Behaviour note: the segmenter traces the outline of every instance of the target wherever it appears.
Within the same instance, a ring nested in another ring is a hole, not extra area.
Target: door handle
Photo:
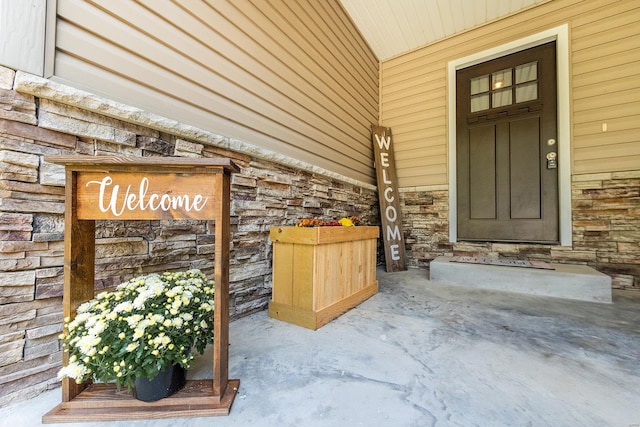
[[[557,167],[557,153],[555,152],[550,152],[546,155],[547,163],[547,169],[556,169]]]

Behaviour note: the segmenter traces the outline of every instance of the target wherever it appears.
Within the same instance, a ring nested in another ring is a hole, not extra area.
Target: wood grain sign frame
[[[404,236],[402,226],[402,217],[400,207],[400,199],[397,187],[397,181],[391,129],[382,126],[372,125],[372,141],[374,149],[375,162],[383,238],[385,254],[386,271],[391,272],[407,270]]]
[[[239,379],[228,380],[229,314],[230,186],[230,174],[240,170],[230,159],[138,158],[110,156],[74,156],[47,156],[44,161],[64,165],[66,174],[65,201],[63,316],[73,318],[79,305],[94,298],[95,259],[95,221],[106,219],[129,220],[145,220],[190,219],[215,221],[214,279],[215,283],[213,354],[213,378],[209,380],[189,380],[184,388],[172,396],[153,403],[142,402],[118,391],[114,384],[75,383],[70,377],[62,379],[62,402],[42,417],[43,423],[167,418],[172,417],[196,417],[228,414],[239,386]],[[63,354],[63,365],[69,364],[68,352]]]

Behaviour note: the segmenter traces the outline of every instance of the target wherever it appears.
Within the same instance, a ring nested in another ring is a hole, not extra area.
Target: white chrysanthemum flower
[[[69,332],[73,332],[79,325],[79,322],[78,322],[76,320],[69,322],[67,325],[67,329]]]
[[[82,378],[87,374],[87,368],[83,365],[75,362],[71,362],[66,366],[60,369],[58,373],[58,378],[61,379],[67,377],[75,379]]]
[[[135,314],[126,318],[126,320],[128,324],[131,329],[135,329],[143,319],[143,316],[139,314]]]
[[[133,309],[133,304],[129,301],[122,301],[124,302],[118,304],[114,309],[114,312],[118,313],[125,312],[131,312]]]
[[[80,350],[80,352],[88,356],[93,356],[96,352],[96,346],[101,342],[101,338],[97,336],[91,335],[87,335],[80,338],[75,346]]]
[[[83,313],[79,313],[75,318],[73,322],[77,324],[84,324],[87,320],[91,318],[92,314],[87,312],[81,312]]]
[[[91,301],[86,301],[88,302],[83,303],[76,309],[76,313],[81,314],[79,313],[84,313],[90,309],[91,309],[92,303],[91,305]]]
[[[94,324],[98,321],[98,317],[94,316],[93,316],[91,317],[90,317],[86,320],[85,325],[86,328],[90,328],[94,326]]]
[[[140,292],[148,292],[152,294],[156,294],[157,289],[164,290],[166,284],[162,280],[158,274],[152,274],[154,275],[149,275],[145,281],[145,285],[143,289],[137,290]]]
[[[156,348],[161,347],[165,347],[169,344],[171,343],[171,338],[167,336],[163,333],[162,333],[153,339],[153,344]]]
[[[137,328],[134,330],[133,339],[135,341],[136,341],[144,336],[144,334],[145,330],[142,328]]]
[[[93,325],[89,328],[88,333],[89,335],[98,336],[106,329],[107,325],[106,321],[104,319],[100,318],[95,321]]]
[[[150,296],[145,292],[139,295],[134,299],[133,303],[133,307],[138,310],[144,309],[144,305],[147,300]]]

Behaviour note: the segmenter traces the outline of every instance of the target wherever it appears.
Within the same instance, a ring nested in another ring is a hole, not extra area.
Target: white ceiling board
[[[344,8],[369,44],[379,60],[383,61],[452,35],[459,33],[540,3],[544,3],[551,0],[340,0]]]

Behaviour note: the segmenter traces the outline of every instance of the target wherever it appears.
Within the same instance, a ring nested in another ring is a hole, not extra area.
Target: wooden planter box
[[[371,226],[343,227],[282,227],[270,228],[270,237],[273,244],[273,290],[272,299],[269,304],[269,313],[271,317],[311,329],[317,329],[375,294],[378,289],[378,282],[376,278],[376,253],[379,228]]]

